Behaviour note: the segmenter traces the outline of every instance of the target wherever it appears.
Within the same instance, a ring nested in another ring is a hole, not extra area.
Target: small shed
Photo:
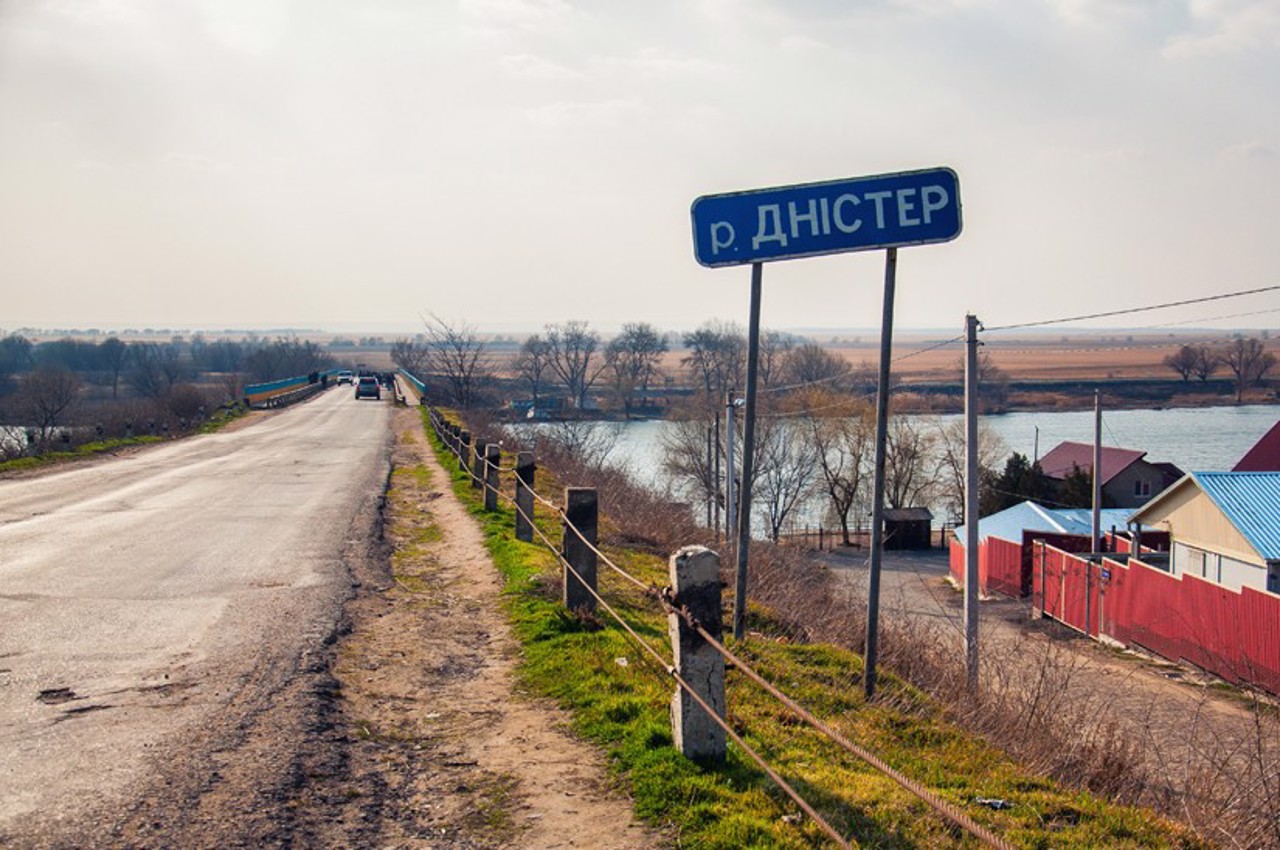
[[[884,510],[884,550],[922,550],[931,548],[932,526],[932,515],[929,509],[922,507],[888,509]]]

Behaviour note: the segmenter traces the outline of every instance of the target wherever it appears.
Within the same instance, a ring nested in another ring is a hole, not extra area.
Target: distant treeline
[[[37,342],[13,333],[0,339],[0,393],[15,390],[23,375],[42,370],[65,370],[92,384],[110,387],[114,398],[124,387],[146,397],[159,397],[174,386],[210,375],[237,375],[248,381],[265,381],[305,374],[333,366],[334,358],[316,343],[292,338],[270,340],[207,340],[198,334],[190,339],[176,337],[167,342],[124,341],[114,336],[98,341],[68,338]]]
[[[207,340],[198,334],[190,339],[175,337],[167,342],[124,341],[114,336],[99,340],[67,338],[35,342],[17,333],[0,338],[0,426],[0,460],[68,448],[83,443],[150,435],[161,436],[197,429],[221,407],[240,403],[245,384],[303,375],[332,367],[334,358],[314,342],[285,337],[272,340]]]

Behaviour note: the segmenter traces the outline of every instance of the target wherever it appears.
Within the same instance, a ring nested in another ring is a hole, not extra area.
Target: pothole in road
[[[37,702],[45,704],[54,705],[80,699],[71,688],[57,688],[47,689],[40,691],[36,698]]]

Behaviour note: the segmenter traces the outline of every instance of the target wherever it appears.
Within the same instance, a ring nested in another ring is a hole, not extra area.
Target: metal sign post
[[[752,264],[750,316],[742,473],[737,524],[738,542],[733,631],[738,640],[744,635],[753,466],[762,265],[769,261],[875,249],[887,249],[877,420],[877,444],[865,685],[868,697],[874,693],[877,646],[878,599],[883,527],[883,505],[894,287],[897,247],[947,242],[957,237],[962,229],[958,176],[949,168],[930,169],[698,197],[691,208],[696,261],[708,268]]]
[[[864,694],[869,699],[874,696],[878,658],[878,624],[880,581],[882,562],[884,495],[886,474],[887,432],[894,301],[896,281],[897,249],[891,247],[886,253],[876,417],[876,447],[873,486],[873,502],[868,589],[868,604],[864,660]]]
[[[734,640],[741,640],[745,633],[745,613],[747,593],[748,566],[751,520],[751,503],[753,479],[758,360],[760,327],[760,310],[763,263],[752,263],[748,345],[747,380],[744,425],[742,479],[739,493],[740,505],[737,518],[737,562],[733,625]]]

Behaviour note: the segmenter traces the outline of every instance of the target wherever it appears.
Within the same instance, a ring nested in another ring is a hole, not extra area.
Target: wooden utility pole
[[[967,683],[970,690],[976,690],[978,684],[979,662],[979,485],[978,419],[979,395],[978,342],[977,332],[979,325],[977,317],[967,314],[965,323],[966,351],[965,394],[965,515],[966,537],[965,548],[964,619]]]

